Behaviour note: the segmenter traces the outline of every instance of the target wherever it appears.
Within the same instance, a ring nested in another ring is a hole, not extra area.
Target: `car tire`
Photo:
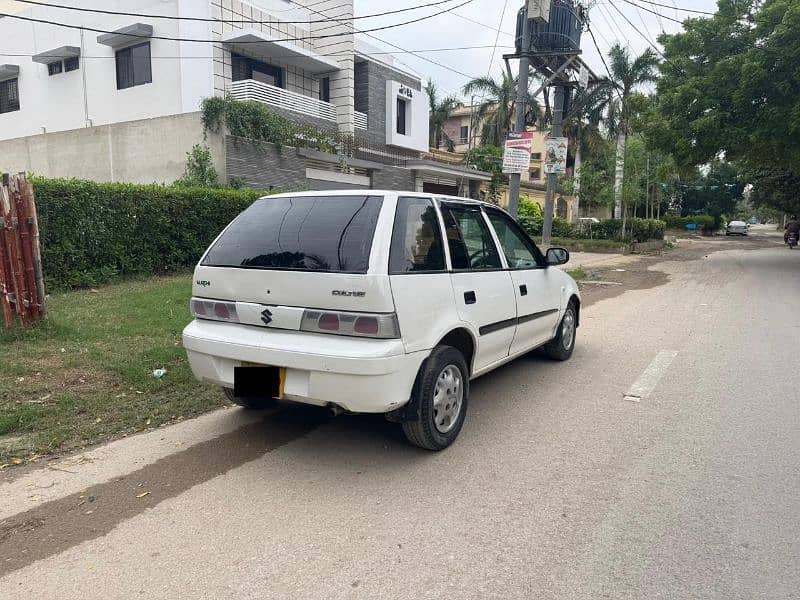
[[[272,406],[276,403],[276,399],[265,397],[236,397],[233,390],[229,388],[222,388],[229,401],[246,409],[257,410],[264,409]]]
[[[543,347],[545,353],[550,359],[560,361],[565,361],[570,359],[573,353],[576,341],[577,325],[577,314],[576,307],[574,302],[570,302],[558,327],[558,332],[555,338]]]
[[[423,366],[417,378],[411,400],[418,409],[419,420],[405,421],[402,426],[405,435],[410,443],[426,450],[440,451],[452,444],[460,433],[466,417],[469,393],[469,372],[465,359],[461,352],[451,346],[440,346],[435,348]]]

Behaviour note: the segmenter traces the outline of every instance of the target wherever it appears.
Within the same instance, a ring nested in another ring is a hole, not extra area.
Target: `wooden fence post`
[[[7,201],[7,190],[4,177],[0,190],[0,308],[2,308],[5,326],[7,328],[12,328],[14,321],[9,297],[13,286],[10,275],[10,262],[7,251],[6,230],[5,220]]]

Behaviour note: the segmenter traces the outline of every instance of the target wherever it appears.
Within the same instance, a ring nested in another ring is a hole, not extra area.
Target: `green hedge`
[[[685,229],[688,224],[695,224],[698,229],[714,230],[718,225],[718,220],[714,216],[708,215],[697,215],[685,217],[669,215],[660,218],[665,223],[667,228],[672,229]]]
[[[47,283],[52,288],[95,286],[120,276],[162,274],[193,266],[213,239],[237,215],[265,193],[260,191],[195,188],[154,185],[105,184],[76,180],[60,180],[35,177],[33,181],[40,221],[43,266]]]

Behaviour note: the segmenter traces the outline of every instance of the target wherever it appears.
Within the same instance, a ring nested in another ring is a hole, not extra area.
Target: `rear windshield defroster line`
[[[357,195],[347,196],[320,196],[261,198],[239,215],[211,248],[203,261],[203,266],[347,273],[367,273],[372,243],[383,200],[380,196]]]

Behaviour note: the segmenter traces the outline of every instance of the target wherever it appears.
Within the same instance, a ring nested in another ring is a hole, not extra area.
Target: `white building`
[[[44,175],[142,182],[170,182],[182,174],[187,150],[203,140],[199,109],[202,98],[229,94],[237,99],[262,101],[291,120],[352,133],[376,146],[375,156],[398,155],[409,161],[428,149],[428,102],[418,75],[354,36],[353,1],[330,0],[62,0],[58,3],[83,10],[14,4],[14,17],[0,18],[0,171],[25,170]],[[232,145],[223,137],[209,136],[209,146],[224,177],[252,159],[253,155],[231,157]],[[414,168],[413,186],[463,180],[463,174],[424,169]],[[360,186],[377,183],[369,165],[354,165],[342,183]],[[250,184],[296,188],[299,165],[294,165],[291,175],[272,180],[254,179]],[[313,156],[315,173],[325,157]]]

